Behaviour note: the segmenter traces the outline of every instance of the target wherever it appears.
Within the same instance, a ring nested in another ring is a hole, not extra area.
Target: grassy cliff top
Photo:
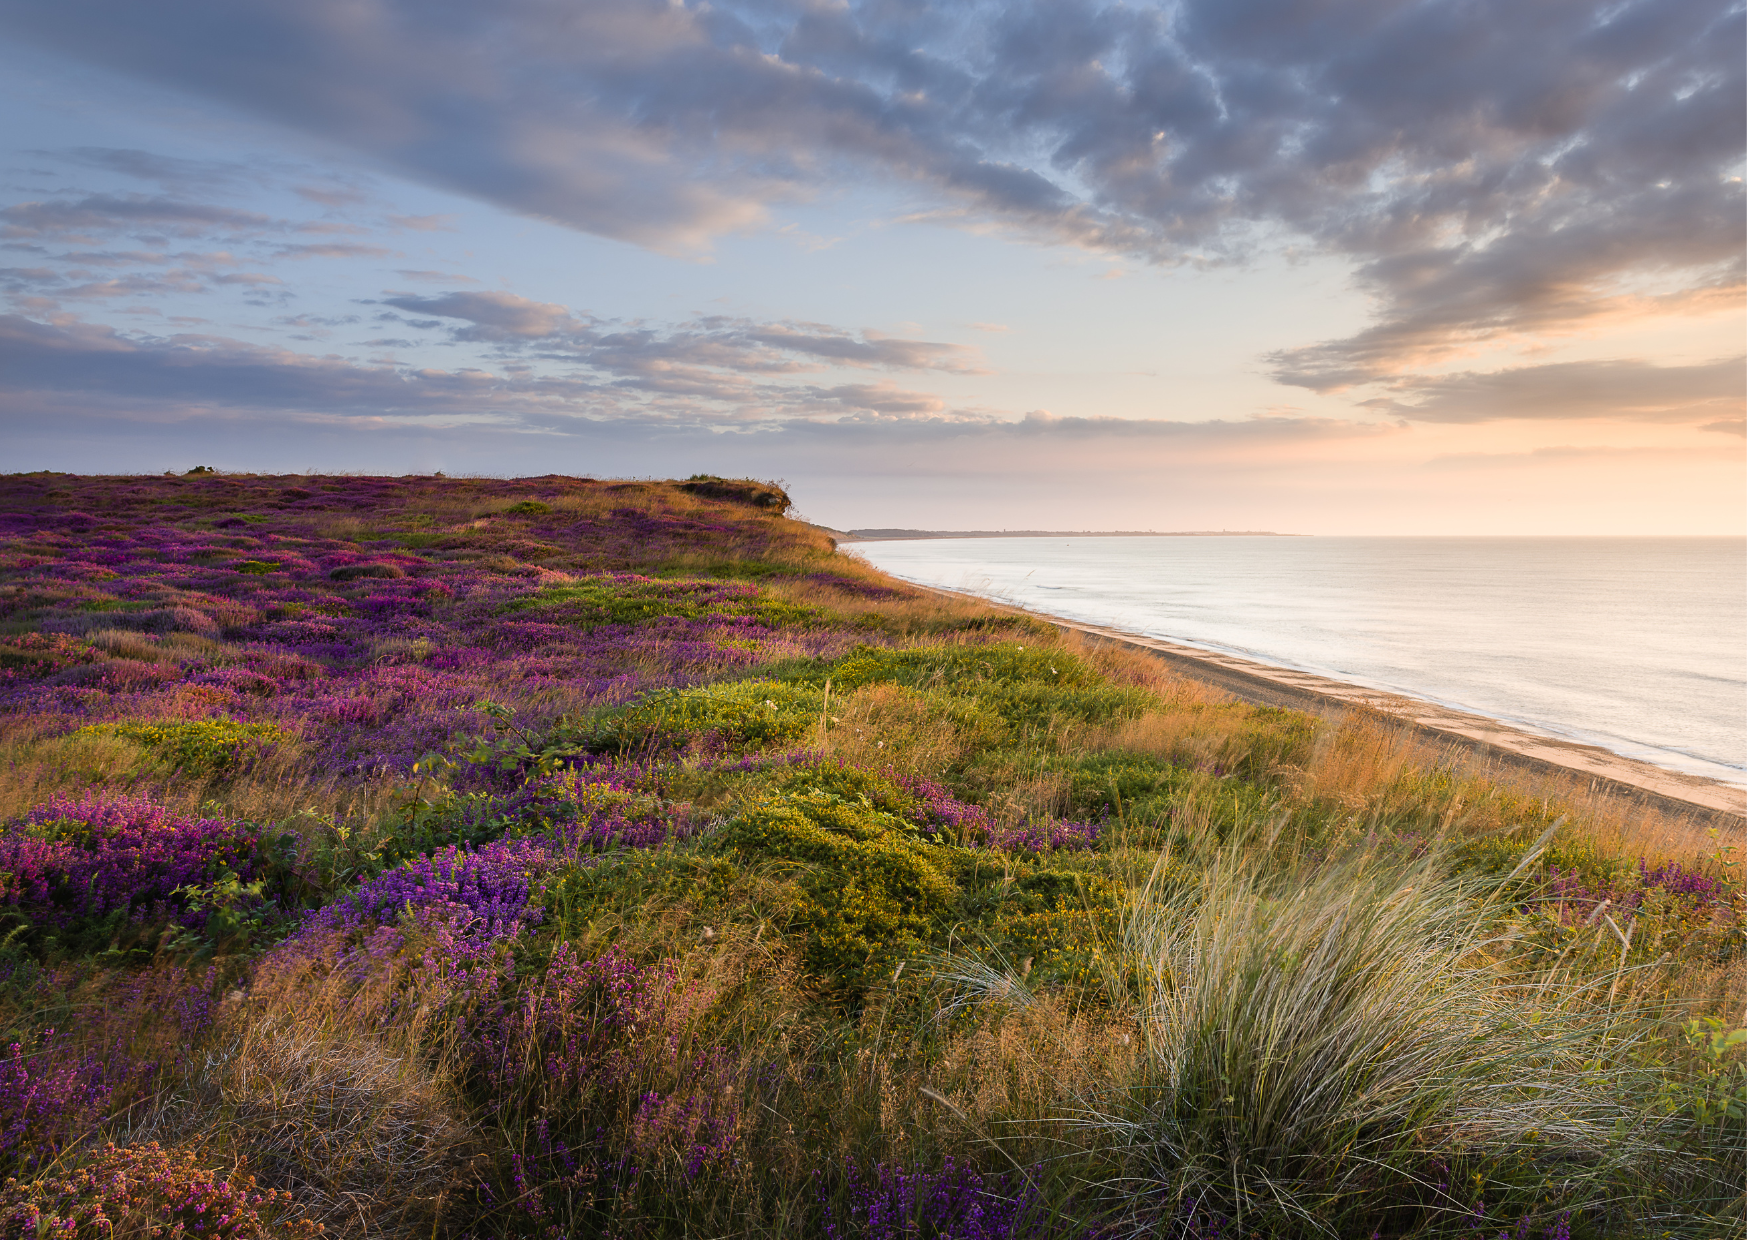
[[[702,476],[678,482],[194,474],[171,477],[0,477],[0,1046],[0,1216],[25,1231],[135,1232],[222,1216],[224,1234],[752,1236],[1337,1236],[1719,1234],[1741,1206],[1743,918],[1739,857],[1723,845],[1658,852],[1666,824],[1547,785],[1494,781],[1372,719],[1329,719],[1235,702],[1136,653],[1085,645],[1028,617],[910,587],[841,552],[770,483]]]

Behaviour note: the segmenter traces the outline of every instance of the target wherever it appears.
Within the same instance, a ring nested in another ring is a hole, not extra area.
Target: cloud
[[[745,338],[777,349],[801,354],[843,365],[917,370],[928,369],[962,373],[981,374],[989,372],[975,366],[976,350],[961,345],[892,338],[868,332],[859,340],[829,328],[810,324],[801,326],[773,325],[745,331]]]
[[[409,269],[396,269],[395,274],[403,279],[421,283],[445,283],[468,284],[480,283],[477,279],[464,275],[431,270]]]
[[[536,302],[510,293],[459,291],[427,297],[405,296],[385,297],[383,303],[413,313],[467,321],[471,326],[456,330],[457,339],[473,341],[502,341],[520,338],[538,338],[577,333],[583,327],[563,305]]]
[[[1684,366],[1658,366],[1639,360],[1626,359],[1549,364],[1484,373],[1468,372],[1406,379],[1392,386],[1392,395],[1365,401],[1361,404],[1390,415],[1426,422],[1464,423],[1508,419],[1553,419],[1598,418],[1653,422],[1696,422],[1743,410],[1745,385],[1744,357]]]
[[[455,231],[452,215],[441,214],[416,216],[391,214],[386,218],[391,227],[404,231]]]
[[[146,230],[152,233],[186,237],[207,236],[215,231],[226,230],[254,234],[275,226],[275,221],[263,214],[170,197],[135,194],[92,194],[76,200],[24,202],[0,209],[0,236],[19,238],[82,236],[99,233]]]
[[[903,390],[890,383],[873,385],[861,384],[839,386],[816,391],[819,398],[851,409],[909,418],[925,415],[938,415],[946,409],[946,402],[932,394]]]
[[[1520,469],[1546,473],[1550,467],[1561,468],[1582,467],[1598,464],[1633,467],[1680,462],[1732,462],[1736,451],[1720,447],[1629,447],[1554,445],[1521,452],[1499,453],[1478,452],[1441,454],[1426,461],[1421,467],[1430,471]]]
[[[318,357],[212,336],[133,338],[106,327],[84,324],[54,326],[11,315],[0,315],[0,399],[18,417],[47,395],[59,403],[134,419],[178,421],[214,413],[295,412],[325,420],[367,418],[491,421],[521,407],[582,414],[589,409],[590,384],[561,378],[515,383],[479,370],[445,371],[361,365],[336,355]]]
[[[0,409],[16,429],[54,409],[72,418],[69,427],[100,421],[176,423],[207,418],[292,417],[323,424],[491,425],[533,434],[580,434],[594,424],[635,425],[652,434],[667,426],[767,434],[788,426],[802,439],[854,453],[924,451],[929,443],[971,451],[992,468],[1002,452],[1033,453],[1027,444],[1049,444],[1093,458],[1123,444],[1122,453],[1201,450],[1211,443],[1301,445],[1309,441],[1397,434],[1393,429],[1310,419],[1260,419],[1237,423],[1032,416],[1015,423],[985,411],[954,410],[938,396],[885,382],[826,386],[767,384],[739,375],[672,373],[669,382],[634,383],[579,374],[557,377],[464,367],[450,370],[358,361],[338,354],[314,356],[213,335],[135,336],[87,323],[49,324],[14,315],[0,315]],[[828,440],[806,438],[805,426],[841,428]],[[404,340],[383,338],[372,347],[408,347]],[[300,317],[285,324],[320,327],[325,323]],[[932,463],[918,458],[913,465],[927,473]]]
[[[1687,287],[1740,279],[1743,122],[1742,10],[1727,0],[1575,0],[1308,4],[1295,0],[1186,0],[1173,4],[1030,3],[825,5],[737,0],[697,7],[647,0],[512,1],[483,8],[447,0],[272,0],[245,6],[198,0],[167,11],[109,0],[4,1],[0,11],[12,31],[84,58],[206,94],[355,149],[397,171],[531,215],[664,250],[688,250],[764,220],[770,207],[857,178],[902,181],[927,200],[918,215],[1162,261],[1221,260],[1260,237],[1294,234],[1352,259],[1381,312],[1376,330],[1279,359],[1283,379],[1329,387],[1389,375],[1501,332],[1563,330],[1594,315],[1593,302],[1623,280],[1654,275]]]
[[[459,320],[467,325],[450,329],[453,341],[497,346],[501,360],[521,352],[551,361],[581,364],[615,377],[620,386],[721,401],[774,400],[785,407],[803,399],[794,392],[753,386],[747,376],[774,377],[832,368],[908,370],[980,375],[977,351],[962,345],[891,337],[870,331],[855,335],[817,323],[762,323],[720,316],[701,317],[686,324],[660,328],[642,324],[623,324],[574,313],[563,305],[533,301],[511,293],[460,290],[427,296],[405,294],[383,297],[381,303],[412,314]],[[897,394],[877,385],[847,385],[818,395],[818,399],[871,411],[893,413],[938,412],[946,404],[930,394]],[[410,321],[411,326],[434,326],[434,320]]]
[[[395,252],[383,247],[361,244],[328,243],[324,244],[293,244],[276,247],[271,252],[271,257],[296,259],[309,258],[377,258],[390,256]]]
[[[31,152],[100,170],[157,182],[164,187],[183,192],[233,184],[247,174],[242,164],[224,161],[192,160],[131,148],[78,147],[66,150]]]

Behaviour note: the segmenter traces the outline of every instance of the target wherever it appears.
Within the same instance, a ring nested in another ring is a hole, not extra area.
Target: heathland
[[[1742,838],[1552,786],[1483,775],[1363,714],[1325,717],[1239,703],[1136,652],[1084,644],[1031,618],[912,589],[842,554],[771,485],[699,476],[684,483],[229,475],[201,469],[182,476],[0,478],[0,1021],[0,1235],[771,1237],[1722,1236],[1742,1229],[1744,1115]]]

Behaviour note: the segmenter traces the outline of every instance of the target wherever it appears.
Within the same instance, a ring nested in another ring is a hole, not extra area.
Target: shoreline
[[[1593,791],[1633,801],[1679,816],[1705,815],[1737,828],[1748,826],[1748,789],[1665,768],[1592,745],[1541,735],[1492,718],[1400,694],[1050,614],[995,601],[973,593],[907,582],[916,588],[950,596],[975,599],[1000,609],[1025,615],[1093,640],[1138,649],[1162,661],[1182,676],[1212,685],[1251,705],[1276,706],[1322,714],[1355,708],[1380,714],[1438,745],[1463,747],[1486,762],[1529,772],[1590,779]]]

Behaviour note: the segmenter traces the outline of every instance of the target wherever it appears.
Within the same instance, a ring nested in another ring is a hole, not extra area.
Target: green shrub
[[[682,690],[660,690],[647,695],[638,702],[608,717],[598,728],[593,746],[598,750],[614,749],[638,751],[674,747],[694,738],[709,737],[736,752],[796,744],[811,735],[818,727],[823,705],[823,694],[809,688],[769,681],[743,681]]]
[[[948,687],[959,692],[971,692],[987,686],[1037,685],[1058,688],[1080,688],[1099,685],[1102,678],[1081,660],[1062,651],[1012,643],[994,643],[986,645],[920,647],[898,650],[861,646],[830,670],[834,690],[847,691],[873,683],[893,682],[914,687]]]
[[[920,803],[917,797],[903,789],[891,779],[868,770],[834,761],[778,766],[762,781],[764,789],[789,795],[822,794],[838,797],[846,801],[863,803],[880,812],[907,819],[915,813]]]
[[[922,842],[911,824],[867,804],[823,792],[775,798],[739,814],[710,840],[711,848],[749,862],[775,860],[797,864],[796,881],[802,893],[794,920],[807,936],[802,959],[808,971],[841,998],[852,998],[892,974],[898,962],[923,952],[927,941],[950,917],[961,891],[951,876],[957,850]]]
[[[161,760],[186,772],[214,776],[226,774],[260,756],[274,745],[289,740],[288,735],[272,724],[216,719],[188,722],[98,724],[80,729],[76,735],[112,735],[135,741]]]
[[[533,500],[524,500],[511,505],[504,510],[506,515],[532,516],[549,514],[552,510],[550,506],[542,502]]]
[[[279,566],[278,562],[254,560],[245,560],[234,563],[231,567],[237,572],[254,575],[265,575],[279,571]]]
[[[680,489],[700,497],[749,506],[781,515],[790,509],[792,501],[786,491],[779,485],[750,479],[726,479],[712,475],[699,474],[678,485]]]
[[[1102,981],[1100,947],[1114,935],[1126,893],[1121,884],[1097,872],[1022,865],[1012,866],[1011,881],[1001,883],[1000,898],[988,926],[997,944],[1009,960],[1029,962],[1029,982],[1034,986],[1065,985],[1084,997],[1094,994]]]
[[[1234,830],[1265,821],[1279,810],[1278,798],[1270,790],[1247,781],[1196,770],[1147,756],[1105,752],[1053,761],[1050,766],[1068,777],[1066,816],[1082,818],[1112,815],[1129,831],[1128,842],[1135,845],[1165,842],[1173,824],[1193,810],[1196,821],[1221,839]]]
[[[547,588],[504,605],[504,613],[540,610],[542,621],[570,623],[585,628],[608,624],[638,625],[661,619],[749,619],[772,628],[817,623],[825,614],[818,609],[777,600],[752,587],[724,588],[723,583],[704,579],[654,579],[607,576],[582,580],[575,584]]]
[[[647,851],[629,850],[603,857],[596,864],[569,866],[549,881],[543,897],[547,923],[554,927],[560,939],[577,939],[609,917],[644,923],[655,913],[671,925],[679,909],[692,917],[720,923],[746,911],[752,899],[742,866],[729,856],[709,856],[670,847]]]
[[[1155,699],[1148,691],[1111,685],[1061,686],[1050,684],[998,684],[974,686],[972,692],[980,704],[1012,725],[1023,727],[1046,727],[1054,722],[1105,723],[1136,717],[1157,704]]]

